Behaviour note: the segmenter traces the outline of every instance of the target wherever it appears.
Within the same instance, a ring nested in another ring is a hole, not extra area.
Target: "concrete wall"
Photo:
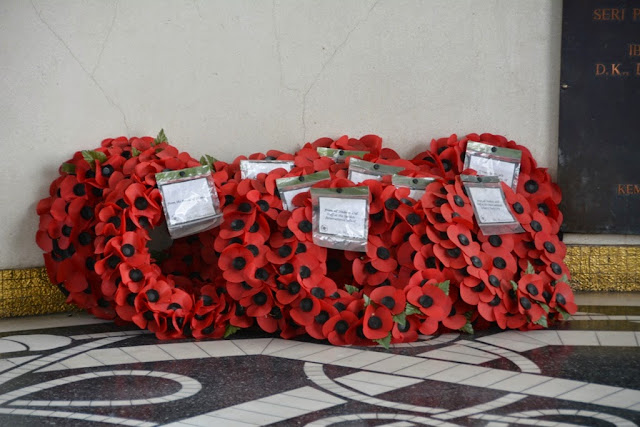
[[[0,4],[0,140],[3,164],[0,170],[0,269],[43,265],[40,251],[33,241],[37,223],[35,204],[44,196],[61,163],[77,150],[95,148],[104,137],[154,135],[163,127],[173,144],[197,157],[206,152],[224,160],[270,148],[290,151],[321,136],[380,134],[388,145],[407,157],[419,152],[431,138],[473,132],[500,133],[529,147],[540,164],[556,173],[561,2],[550,0],[411,0],[263,0],[122,1],[112,0],[3,0]],[[630,238],[611,236],[612,242],[628,242]]]

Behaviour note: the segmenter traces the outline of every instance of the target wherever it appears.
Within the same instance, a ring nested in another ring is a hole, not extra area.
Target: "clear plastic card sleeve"
[[[431,183],[435,181],[435,179],[426,177],[410,177],[399,175],[392,175],[392,184],[397,188],[410,188],[409,197],[417,201],[421,200],[421,199],[425,192],[426,187]]]
[[[241,179],[256,179],[260,173],[267,174],[274,170],[281,168],[285,169],[288,172],[292,170],[295,166],[294,161],[261,160],[240,160]]]
[[[330,157],[337,163],[345,163],[348,157],[356,157],[361,158],[370,153],[368,151],[346,150],[331,148],[322,147],[318,147],[317,150],[318,154],[325,157]]]
[[[276,183],[284,209],[291,211],[296,208],[293,204],[293,198],[297,195],[308,191],[316,183],[330,179],[330,172],[326,170],[311,174],[277,179],[276,178]]]
[[[313,211],[312,217],[313,229],[313,240],[316,245],[329,248],[361,252],[366,252],[369,223],[369,187],[350,187],[346,188],[323,189],[311,188],[311,192]]]
[[[354,184],[358,184],[366,180],[371,179],[379,181],[381,180],[383,176],[396,174],[404,170],[404,168],[374,163],[355,158],[351,158],[349,162],[348,177]]]
[[[218,226],[222,223],[223,219],[210,165],[159,173],[155,175],[158,188],[161,192],[163,209],[169,234],[174,239],[198,233]]]
[[[520,150],[498,147],[478,142],[469,141],[467,145],[464,164],[465,169],[473,169],[481,176],[497,176],[510,187],[515,191],[517,186],[522,154]]]
[[[468,196],[471,202],[476,220],[482,232],[486,235],[495,235],[515,233],[520,233],[524,231],[519,222],[514,216],[509,207],[500,183],[500,177],[478,176],[472,176],[462,175],[461,178]]]

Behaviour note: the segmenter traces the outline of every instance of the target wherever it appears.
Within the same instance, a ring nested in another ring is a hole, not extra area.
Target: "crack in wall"
[[[118,12],[118,0],[115,0],[114,5],[114,12],[111,24],[104,40],[103,41],[102,47],[99,54],[95,65],[91,73],[92,78],[93,77],[100,64],[102,56],[106,46],[108,40],[115,25],[116,20]]]
[[[310,92],[318,82],[325,70],[337,54],[340,51],[344,48],[350,39],[351,35],[365,22],[366,22],[375,8],[381,0],[376,0],[368,10],[364,17],[357,22],[347,34],[343,41],[338,45],[336,47],[328,59],[323,64],[320,70],[303,95],[302,104],[302,115],[303,141],[306,141],[306,120],[307,98]]]
[[[121,113],[127,134],[131,133],[130,132],[126,116],[122,108],[113,101],[95,78],[92,71],[91,73],[86,69],[78,58],[73,52],[65,41],[58,35],[44,18],[41,13],[37,8],[33,0],[29,0],[31,5],[38,18],[46,27],[57,40],[61,43],[71,56],[94,84],[100,91],[108,102]],[[114,15],[114,21],[112,24],[116,21]],[[104,51],[104,44],[103,49]]]

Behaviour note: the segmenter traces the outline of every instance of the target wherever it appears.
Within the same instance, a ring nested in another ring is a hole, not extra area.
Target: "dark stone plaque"
[[[640,234],[640,0],[564,0],[563,13],[558,179],[563,192],[564,230],[568,232],[591,233]]]

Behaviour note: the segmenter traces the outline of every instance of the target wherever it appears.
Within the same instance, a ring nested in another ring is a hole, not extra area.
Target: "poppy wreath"
[[[98,316],[123,323],[132,322],[164,339],[191,336],[198,338],[221,338],[253,325],[287,339],[304,334],[338,345],[374,345],[416,341],[420,334],[429,335],[448,330],[470,331],[495,325],[501,328],[540,329],[577,311],[568,282],[569,273],[563,261],[567,249],[558,237],[562,216],[557,206],[562,196],[545,169],[539,168],[528,150],[501,136],[472,134],[460,139],[455,136],[431,141],[430,148],[408,161],[383,145],[380,136],[325,138],[306,144],[293,155],[274,150],[239,157],[231,163],[213,160],[213,175],[224,216],[222,226],[174,241],[165,253],[154,253],[147,247],[154,230],[164,223],[160,194],[155,184],[155,173],[200,165],[199,161],[169,145],[162,131],[158,138],[106,139],[97,150],[80,152],[60,167],[61,176],[52,183],[49,197],[39,203],[40,226],[35,238],[43,251],[49,277],[67,296],[68,301]],[[348,176],[348,162],[340,163],[318,154],[318,146],[367,152],[365,160],[404,168],[403,176],[435,178],[419,201],[409,197],[409,189],[393,187],[389,176],[356,184],[370,188],[369,236],[366,252],[349,252],[314,245],[310,193],[297,194],[291,211],[283,209],[275,180],[328,170],[332,179],[316,183],[314,187],[354,187]],[[473,217],[473,209],[458,176],[476,172],[463,169],[467,140],[522,150],[521,174],[516,192],[503,185],[508,205],[526,232],[516,234],[484,236]],[[289,172],[280,168],[252,179],[241,179],[240,160],[292,160],[296,166]]]

